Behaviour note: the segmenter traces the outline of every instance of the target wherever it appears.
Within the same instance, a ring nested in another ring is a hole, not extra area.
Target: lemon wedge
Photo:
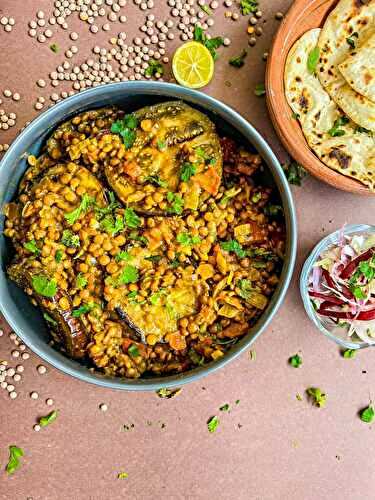
[[[195,41],[191,41],[184,44],[177,49],[173,57],[172,66],[173,73],[178,83],[189,88],[200,88],[208,84],[212,78],[214,71],[214,61],[210,52],[203,44]]]

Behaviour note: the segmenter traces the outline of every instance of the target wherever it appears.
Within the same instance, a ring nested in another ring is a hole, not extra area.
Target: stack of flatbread
[[[328,17],[322,29],[313,29],[305,33],[294,45],[290,51],[286,62],[284,78],[286,98],[301,126],[309,146],[322,161],[331,168],[359,181],[375,192],[375,0],[341,0]]]

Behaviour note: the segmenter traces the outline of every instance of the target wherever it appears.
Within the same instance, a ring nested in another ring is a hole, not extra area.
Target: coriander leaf
[[[302,179],[307,175],[307,173],[303,167],[301,165],[294,161],[293,161],[289,164],[284,164],[283,167],[286,176],[289,183],[294,185],[301,186]]]
[[[125,115],[123,119],[123,123],[126,128],[132,129],[136,129],[138,124],[138,121],[135,115],[133,114],[128,114],[130,115]]]
[[[229,252],[234,252],[239,258],[243,258],[247,255],[245,249],[244,251],[241,244],[236,240],[231,239],[225,242],[221,242],[220,245],[222,249]]]
[[[306,390],[306,392],[312,399],[315,405],[319,407],[324,407],[326,403],[326,394],[323,393],[321,389],[312,387]]]
[[[58,263],[60,263],[62,259],[63,255],[63,251],[61,250],[57,250],[55,254],[55,261]]]
[[[164,188],[167,188],[168,186],[167,182],[163,180],[157,175],[153,175],[151,176],[147,176],[145,180],[150,183]]]
[[[69,213],[64,214],[64,216],[67,221],[69,225],[73,225],[79,218],[79,217],[89,209],[89,207],[95,204],[95,199],[91,197],[86,193],[85,193],[82,198],[80,204],[76,209]]]
[[[140,356],[140,353],[138,348],[137,345],[133,344],[131,344],[128,349],[128,353],[133,357],[137,357]]]
[[[264,83],[257,83],[255,87],[254,94],[258,97],[264,96],[266,93],[265,87]]]
[[[247,55],[247,51],[244,49],[243,49],[240,55],[229,59],[229,64],[234,67],[239,68],[241,68],[245,63],[245,59]]]
[[[316,67],[318,63],[320,55],[320,51],[319,47],[315,47],[315,48],[311,50],[308,56],[307,62],[307,66],[309,73],[314,74],[316,70]]]
[[[199,5],[202,11],[206,13],[209,17],[210,16],[212,15],[212,11],[210,9],[207,5],[203,4],[204,5]]]
[[[122,271],[116,282],[118,285],[122,285],[137,282],[139,277],[137,268],[131,265],[126,265]]]
[[[126,149],[130,149],[133,145],[135,141],[136,137],[136,133],[134,130],[126,129],[121,133],[123,139],[123,143],[124,143]]]
[[[166,210],[170,213],[173,213],[178,215],[182,214],[184,207],[184,200],[178,195],[172,192],[168,192],[167,195],[167,200],[170,204],[170,207]]]
[[[350,47],[354,49],[356,46],[356,44],[354,38],[357,38],[357,40],[359,36],[357,32],[355,32],[351,34],[349,38],[348,36],[346,39],[346,41]]]
[[[225,404],[218,409],[221,411],[228,411],[230,409],[230,405],[227,403]]]
[[[83,314],[85,314],[93,310],[93,309],[98,305],[94,303],[90,303],[88,304],[84,304],[78,308],[74,309],[73,308],[72,315],[74,317],[79,317]]]
[[[32,277],[32,284],[34,291],[40,295],[47,297],[54,297],[57,292],[57,285],[54,279],[49,280],[46,276],[42,275],[37,275]]]
[[[141,242],[144,246],[147,246],[149,242],[148,243],[148,239],[144,236],[142,235],[140,236],[137,231],[133,231],[129,233],[128,238],[131,240],[137,241]]]
[[[269,204],[264,207],[264,213],[270,217],[277,217],[279,213],[280,214],[283,214],[283,210],[282,206]]]
[[[191,177],[196,174],[197,168],[198,167],[190,163],[186,162],[182,165],[180,173],[180,177],[183,182],[188,182]]]
[[[120,479],[124,479],[128,478],[128,473],[124,472],[120,472],[119,474],[118,472],[117,478]]]
[[[40,253],[40,249],[37,247],[36,242],[34,239],[27,242],[23,245],[25,249],[32,253],[37,255]]]
[[[78,248],[80,245],[80,241],[79,236],[75,234],[70,230],[64,230],[62,235],[61,242],[63,244],[68,247],[73,248]]]
[[[45,427],[54,422],[56,419],[58,415],[58,410],[54,410],[46,416],[40,418],[39,420],[39,424],[41,427]]]
[[[297,368],[301,366],[302,362],[302,358],[297,354],[296,354],[292,356],[291,356],[288,361],[291,366],[295,368]]]
[[[14,445],[10,445],[12,446],[9,446],[9,458],[8,463],[6,467],[6,471],[9,475],[12,474],[20,467],[21,463],[19,459],[20,457],[24,456],[24,451],[20,448]]]
[[[164,399],[168,399],[172,398],[176,396],[182,392],[182,389],[180,388],[174,389],[162,388],[158,390],[156,392],[157,396]]]
[[[356,353],[356,349],[346,349],[343,353],[343,357],[346,359],[350,359],[355,357]]]
[[[50,323],[54,326],[57,326],[58,324],[50,315],[44,312],[43,315],[44,319],[49,323]]]
[[[141,223],[141,219],[140,218],[135,212],[132,208],[126,208],[124,218],[125,218],[125,222],[127,226],[134,229],[138,227]]]
[[[339,127],[347,124],[350,120],[345,116],[341,116],[337,119],[336,119],[332,127],[328,132],[329,135],[333,137],[337,137],[345,135],[345,130],[339,128]]]
[[[158,61],[154,59],[150,59],[148,62],[148,66],[145,71],[145,76],[149,76],[150,77],[155,76],[156,73],[160,74],[158,75],[163,75],[164,73],[164,68],[162,64]]]
[[[125,228],[124,219],[120,215],[116,215],[115,220],[113,216],[114,215],[106,215],[100,222],[101,227],[108,233],[112,235],[113,236],[124,229]]]
[[[54,43],[49,46],[51,47],[49,47],[52,52],[57,53],[59,52],[59,48],[57,44],[55,43]]]
[[[128,261],[132,260],[133,257],[128,253],[130,252],[125,251],[121,251],[115,256],[115,260],[118,262],[123,261]]]
[[[204,43],[206,47],[210,52],[215,62],[217,60],[218,56],[216,49],[223,45],[225,40],[221,37],[214,37],[216,38],[207,39],[207,37]]]
[[[158,140],[157,141],[157,147],[159,151],[161,151],[165,150],[167,146],[166,142],[160,139]]]
[[[81,273],[79,273],[76,278],[76,286],[78,289],[82,289],[85,288],[88,282],[87,278]]]
[[[219,420],[217,416],[212,416],[207,422],[208,431],[211,433],[215,432],[219,424]]]
[[[258,9],[258,1],[256,0],[241,0],[240,3],[240,7],[242,15],[248,15],[257,11]]]
[[[375,414],[374,408],[373,407],[371,403],[370,405],[362,410],[361,410],[360,414],[360,418],[363,422],[367,423],[371,423],[373,421]]]
[[[176,239],[179,244],[186,246],[191,246],[195,244],[199,244],[202,240],[197,236],[193,236],[189,233],[187,232],[183,232],[185,233],[181,233],[177,234]]]

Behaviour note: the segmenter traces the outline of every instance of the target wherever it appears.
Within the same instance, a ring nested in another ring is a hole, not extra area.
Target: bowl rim
[[[134,391],[154,391],[162,387],[177,387],[197,380],[221,368],[238,356],[250,346],[269,324],[279,309],[288,288],[294,270],[297,248],[297,231],[296,214],[292,194],[284,173],[272,149],[255,128],[243,117],[229,106],[206,94],[170,83],[162,82],[134,81],[136,82],[121,82],[103,85],[83,91],[57,103],[34,119],[16,138],[0,162],[0,184],[8,181],[7,168],[24,153],[22,146],[24,139],[43,130],[51,129],[68,118],[72,113],[71,109],[73,105],[81,103],[83,109],[89,106],[95,107],[89,99],[94,96],[99,99],[112,94],[123,93],[130,94],[134,92],[148,96],[156,96],[168,99],[184,99],[190,104],[199,106],[221,118],[253,145],[261,155],[270,171],[283,203],[287,233],[287,250],[279,285],[273,295],[268,307],[256,324],[245,337],[221,358],[206,365],[183,373],[159,377],[132,379],[106,377],[88,370],[81,371],[67,358],[44,342],[40,347],[28,338],[27,332],[22,331],[18,324],[17,317],[7,311],[8,293],[0,294],[0,310],[11,327],[27,346],[43,360],[73,378],[107,388]],[[52,118],[57,115],[61,116],[57,120]],[[5,274],[2,268],[0,272]]]
[[[375,346],[375,344],[370,344],[364,341],[356,342],[352,342],[348,336],[348,340],[342,339],[331,333],[328,329],[323,326],[311,304],[308,294],[308,277],[314,264],[322,251],[335,244],[339,239],[341,234],[348,235],[370,231],[375,232],[375,226],[370,224],[348,224],[341,228],[329,234],[319,241],[310,252],[303,265],[300,273],[299,284],[299,288],[306,314],[318,330],[341,347],[347,349],[361,349]]]
[[[338,0],[296,0],[290,8],[278,29],[274,37],[269,55],[267,59],[266,76],[266,98],[268,110],[274,127],[278,136],[286,149],[294,159],[303,165],[313,176],[339,190],[370,197],[374,197],[375,193],[363,184],[332,169],[322,162],[309,147],[298,122],[292,118],[292,110],[286,100],[284,89],[284,71],[286,59],[290,49],[297,39],[294,35],[290,36],[290,23],[296,24],[296,17],[300,18],[309,10],[315,10],[325,4],[329,4],[328,9],[334,8]],[[296,123],[304,143],[304,147],[297,146],[295,139],[296,134],[295,125]],[[278,88],[281,82],[281,92]],[[289,110],[286,116],[284,110]]]

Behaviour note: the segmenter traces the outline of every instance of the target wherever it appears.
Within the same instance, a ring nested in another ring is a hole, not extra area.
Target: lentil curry
[[[168,102],[142,109],[128,115],[115,107],[84,112],[64,123],[53,133],[40,157],[28,156],[29,167],[20,184],[17,198],[5,207],[5,234],[14,244],[15,257],[8,269],[8,276],[26,291],[34,305],[40,306],[54,342],[69,356],[87,362],[107,375],[134,378],[143,376],[182,372],[220,358],[254,325],[265,309],[278,282],[285,245],[285,233],[281,207],[271,204],[271,188],[258,186],[256,172],[263,169],[261,157],[245,150],[231,139],[218,137],[213,124],[205,115],[181,102]]]

